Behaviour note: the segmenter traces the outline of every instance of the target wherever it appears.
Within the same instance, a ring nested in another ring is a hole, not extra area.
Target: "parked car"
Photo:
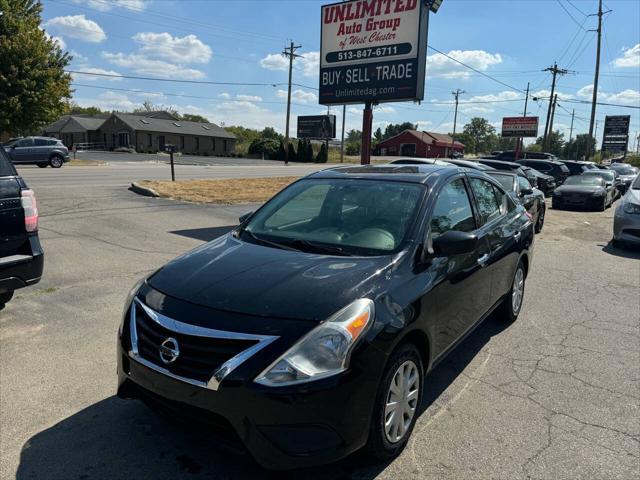
[[[465,168],[469,168],[475,170],[485,171],[494,170],[493,168],[474,162],[465,160],[451,159],[442,160],[436,159],[418,159],[413,158],[409,159],[401,159],[391,162],[392,165],[417,165],[424,164],[447,165],[454,165]]]
[[[620,178],[615,170],[592,170],[584,173],[583,175],[590,175],[597,176],[605,180],[608,186],[611,185],[614,190],[614,201],[621,197],[623,192],[626,191],[626,187]]]
[[[315,173],[290,185],[254,213],[243,215],[239,228],[171,262],[134,287],[126,302],[118,343],[119,397],[140,398],[164,411],[216,424],[239,439],[260,464],[271,469],[290,469],[336,461],[363,447],[379,458],[389,459],[400,453],[410,438],[422,401],[425,376],[493,311],[504,321],[513,322],[521,311],[534,241],[533,225],[524,207],[516,204],[494,179],[480,172],[439,165],[383,165],[339,168]]]
[[[532,177],[537,181],[531,182],[533,187],[534,186],[543,192],[545,196],[550,196],[556,188],[556,183],[554,177],[549,175],[544,174],[532,168],[523,165],[522,168],[525,172],[528,179]]]
[[[614,200],[614,189],[611,185],[607,184],[603,178],[593,175],[584,174],[576,176],[569,177],[563,185],[555,190],[553,196],[552,205],[553,209],[569,208],[573,207],[595,209],[604,211],[611,206]]]
[[[615,210],[613,242],[614,246],[631,245],[640,246],[640,176],[636,176],[634,181],[620,203]]]
[[[520,152],[519,159],[531,159],[552,160],[556,160],[557,156],[553,154],[540,152],[528,152]],[[494,156],[495,159],[507,161],[516,161],[516,151],[512,150],[510,151],[504,151]]]
[[[474,170],[485,171],[489,171],[496,170],[493,168],[474,161],[458,159],[447,159],[447,163],[458,166],[458,167],[467,168]]]
[[[523,160],[516,162],[539,171],[540,172],[554,177],[557,186],[562,185],[566,179],[570,176],[570,171],[564,164],[555,160],[534,160],[527,159]]]
[[[590,170],[591,170],[588,166],[581,162],[576,161],[562,160],[558,160],[563,164],[569,169],[570,175],[580,175]]]
[[[3,147],[9,155],[13,164],[37,164],[40,168],[45,168],[50,165],[53,168],[60,168],[65,163],[70,160],[69,149],[59,140],[54,138],[44,137],[27,137],[12,141]]]
[[[516,174],[502,171],[486,172],[498,181],[508,194],[509,193],[515,201],[522,204],[532,217],[535,228],[535,233],[539,233],[543,230],[546,210],[545,196],[543,192],[533,187],[526,178]]]
[[[623,193],[626,193],[635,179],[639,172],[639,169],[630,165],[626,164],[619,163],[615,163],[610,166],[610,170],[615,171],[618,175],[620,181],[623,185]]]
[[[535,175],[531,172],[527,173],[521,164],[496,160],[487,158],[481,158],[476,160],[477,162],[490,167],[496,170],[507,171],[516,173],[528,179],[532,185],[537,186],[537,179]]]
[[[38,235],[38,213],[36,199],[34,192],[28,188],[23,179],[19,176],[6,153],[0,147],[0,310],[12,298],[15,290],[29,286],[39,282],[42,275],[44,257]]]

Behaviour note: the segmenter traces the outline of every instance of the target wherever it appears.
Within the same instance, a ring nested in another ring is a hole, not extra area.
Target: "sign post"
[[[325,105],[365,104],[363,127],[362,164],[369,164],[371,151],[372,107],[382,102],[419,101],[424,100],[424,92],[429,8],[439,8],[440,3],[426,0],[352,0],[322,6],[322,13],[319,103]]]
[[[169,153],[170,154],[170,158],[171,174],[172,182],[175,182],[175,178],[174,157],[174,153],[176,149],[175,145],[169,144],[165,144],[165,151]]]
[[[626,158],[629,138],[630,115],[624,116],[606,116],[602,146],[601,148],[602,152],[624,152]]]

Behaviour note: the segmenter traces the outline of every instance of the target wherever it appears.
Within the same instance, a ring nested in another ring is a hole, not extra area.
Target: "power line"
[[[584,21],[582,25],[581,25],[571,13],[563,4],[560,0],[556,0],[556,1],[571,19],[576,24],[582,29],[583,29]],[[586,17],[585,15],[585,19],[586,21]]]
[[[168,79],[155,77],[135,76],[116,74],[112,74],[91,72],[71,70],[65,70],[66,73],[87,75],[92,76],[129,79],[151,81],[156,81],[176,83],[198,84],[205,85],[241,86],[267,86],[274,87],[288,85],[285,83],[257,83],[235,82],[224,82],[208,81],[192,80]]]
[[[568,4],[572,6],[575,9],[581,14],[586,17],[589,16],[580,9],[570,0],[566,0]]]

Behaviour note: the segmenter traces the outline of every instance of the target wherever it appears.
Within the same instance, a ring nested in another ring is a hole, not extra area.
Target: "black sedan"
[[[400,453],[408,442],[420,410],[426,375],[494,310],[502,321],[514,322],[522,309],[527,275],[531,267],[534,229],[525,208],[516,204],[494,179],[480,172],[439,165],[383,166],[333,168],[311,175],[287,187],[228,234],[174,260],[135,287],[126,302],[118,343],[119,397],[144,399],[147,403],[199,423],[208,422],[243,443],[260,464],[271,469],[290,469],[335,461],[365,446],[377,458],[388,459]]]
[[[582,175],[589,175],[596,176],[603,179],[608,187],[612,187],[613,191],[613,201],[622,196],[623,193],[626,193],[626,185],[621,179],[617,172],[613,170],[589,170]]]
[[[543,192],[545,196],[550,196],[556,188],[556,182],[553,176],[544,174],[533,168],[525,166],[522,166],[522,168],[525,173],[527,178],[533,186]],[[532,177],[535,181],[531,181]]]
[[[528,180],[521,176],[506,172],[494,171],[487,173],[498,181],[507,192],[511,194],[512,198],[523,205],[532,217],[535,227],[535,232],[539,233],[542,231],[544,224],[546,209],[545,197],[542,191],[532,187]]]
[[[553,196],[552,205],[554,209],[569,208],[574,207],[596,209],[604,211],[611,206],[615,198],[614,188],[599,176],[584,174],[573,176],[568,178],[563,185],[555,190]]]

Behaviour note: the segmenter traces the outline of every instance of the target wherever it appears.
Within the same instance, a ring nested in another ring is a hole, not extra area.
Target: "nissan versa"
[[[531,265],[534,230],[529,214],[510,197],[495,180],[481,172],[448,165],[384,166],[331,168],[291,184],[254,213],[244,216],[237,229],[176,259],[134,287],[126,303],[118,341],[119,397],[141,399],[155,408],[198,424],[207,423],[241,442],[261,465],[270,469],[290,469],[335,461],[365,446],[376,458],[391,459],[405,447],[419,414],[426,374],[494,309],[507,323],[517,319],[523,302],[526,278]]]

